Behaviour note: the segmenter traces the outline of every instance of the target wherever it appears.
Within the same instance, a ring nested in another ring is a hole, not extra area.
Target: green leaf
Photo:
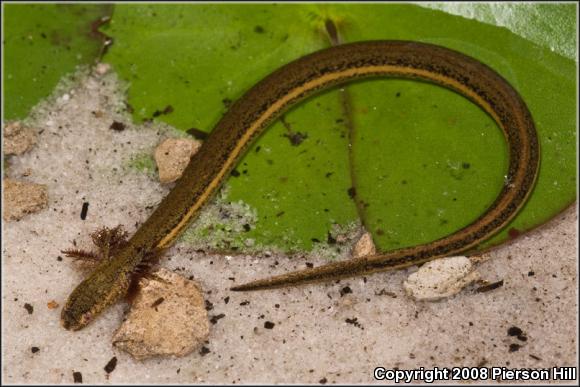
[[[51,93],[58,82],[63,76],[75,70],[76,66],[93,62],[99,55],[102,44],[102,40],[92,24],[110,13],[111,9],[110,5],[42,4],[12,4],[3,4],[4,18],[4,34],[3,38],[4,60],[4,118],[8,120],[24,118],[33,106]]]
[[[498,127],[480,110],[460,96],[435,86],[400,79],[358,83],[347,88],[353,116],[353,145],[349,147],[349,128],[340,93],[335,90],[313,98],[286,114],[284,123],[276,122],[249,151],[228,181],[230,201],[242,201],[257,212],[257,221],[245,235],[254,239],[258,246],[277,246],[288,251],[309,249],[326,240],[333,225],[346,227],[361,218],[382,250],[422,243],[449,234],[473,220],[493,201],[503,183],[507,163],[506,148]],[[170,105],[173,112],[155,118],[184,130],[193,127],[209,131],[226,110],[229,103],[270,72],[293,59],[330,45],[324,26],[327,17],[334,21],[344,42],[375,39],[402,39],[429,42],[459,50],[493,67],[519,90],[534,115],[542,145],[542,165],[537,187],[525,209],[503,233],[489,241],[486,246],[507,240],[509,229],[526,230],[545,222],[575,199],[576,123],[575,62],[554,52],[544,41],[566,42],[566,47],[575,47],[575,27],[546,31],[550,39],[530,41],[499,27],[411,5],[386,4],[198,5],[141,5],[119,4],[106,31],[116,42],[105,57],[130,84],[129,97],[137,121],[151,118]],[[563,20],[573,20],[574,7],[559,4],[529,9],[541,15],[567,15]],[[540,36],[550,23],[538,23],[536,36]],[[348,192],[354,186],[359,209]]]
[[[405,81],[380,81],[352,87],[354,105],[371,112],[357,115],[357,134],[354,146],[355,173],[359,176],[359,198],[369,205],[364,210],[365,223],[372,232],[378,246],[384,250],[413,245],[442,237],[471,222],[489,206],[501,189],[507,165],[506,149],[502,135],[495,124],[481,110],[458,95],[435,86]],[[414,11],[412,20],[394,17],[397,11],[388,7],[368,6],[351,9],[348,16],[353,19],[365,17],[365,30],[355,30],[346,36],[349,41],[369,39],[368,30],[383,30],[385,35],[395,39],[418,40],[437,44],[461,51],[489,65],[505,77],[522,95],[534,117],[542,146],[542,163],[537,186],[526,207],[504,231],[483,246],[499,244],[508,238],[545,222],[574,200],[576,192],[575,168],[576,118],[575,85],[576,63],[553,53],[550,47],[536,46],[505,29],[425,10]],[[435,17],[440,18],[438,23],[428,22]],[[366,168],[371,165],[379,165],[376,169]],[[393,21],[385,26],[384,19]]]

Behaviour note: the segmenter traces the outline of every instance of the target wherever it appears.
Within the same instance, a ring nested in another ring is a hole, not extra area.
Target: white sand
[[[179,359],[151,360],[141,363],[111,347],[111,335],[120,323],[126,304],[119,303],[81,332],[68,332],[59,326],[60,307],[52,310],[46,306],[52,299],[62,305],[82,276],[67,259],[57,260],[61,250],[70,247],[72,239],[87,244],[89,233],[101,225],[125,224],[131,233],[136,222],[143,221],[167,191],[146,174],[125,167],[132,156],[151,151],[169,129],[136,130],[120,107],[124,96],[112,74],[102,79],[90,77],[56,93],[61,97],[38,108],[29,122],[43,131],[34,150],[12,160],[8,176],[17,178],[30,168],[29,180],[49,186],[49,209],[3,226],[2,337],[3,383],[73,383],[73,371],[82,372],[83,383],[373,383],[372,372],[376,366],[407,368],[441,366],[485,366],[527,367],[576,366],[577,268],[577,218],[575,205],[547,225],[494,252],[493,257],[479,268],[483,278],[491,281],[504,280],[504,287],[485,293],[475,293],[472,288],[439,303],[416,303],[405,296],[401,283],[413,269],[320,285],[253,293],[234,293],[227,290],[231,284],[305,267],[305,259],[282,257],[229,257],[200,255],[180,243],[168,252],[161,265],[187,276],[192,275],[202,283],[208,301],[214,304],[209,316],[226,315],[211,326],[207,355],[195,354]],[[506,333],[512,325],[521,328],[528,340],[524,342]],[[114,119],[127,124],[127,129],[119,133],[108,128]],[[103,367],[116,355],[117,367],[108,376]],[[79,219],[83,201],[91,202],[86,221]],[[510,352],[510,343],[523,345],[518,351]],[[311,256],[308,261],[318,265],[324,261]],[[24,306],[26,302],[34,307],[30,315]],[[340,295],[346,285],[353,293]],[[265,322],[275,323],[273,329],[265,329]],[[101,118],[94,117],[96,111],[104,112]]]

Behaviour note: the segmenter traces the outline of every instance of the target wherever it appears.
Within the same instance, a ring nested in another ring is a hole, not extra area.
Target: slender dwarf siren
[[[539,142],[532,118],[524,102],[514,88],[494,70],[472,58],[453,50],[434,45],[408,41],[369,41],[335,46],[300,58],[276,70],[254,86],[232,105],[194,156],[175,186],[122,249],[111,259],[103,263],[73,291],[62,312],[62,324],[69,329],[80,329],[127,292],[130,277],[137,266],[152,252],[170,246],[212,197],[256,137],[287,109],[314,94],[359,79],[385,77],[417,79],[437,84],[457,92],[474,102],[491,116],[504,133],[509,151],[508,181],[491,206],[472,223],[448,236],[426,244],[325,265],[236,286],[231,290],[256,290],[352,276],[402,268],[466,251],[496,233],[512,219],[523,205],[534,186],[539,166]]]

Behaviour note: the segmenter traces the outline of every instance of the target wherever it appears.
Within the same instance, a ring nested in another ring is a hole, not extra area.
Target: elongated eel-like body
[[[358,275],[407,267],[465,251],[475,246],[498,231],[512,219],[525,202],[534,185],[539,167],[539,144],[533,120],[523,100],[508,82],[487,66],[458,52],[434,45],[404,41],[369,41],[336,46],[307,55],[278,69],[251,88],[242,98],[235,102],[215,127],[172,190],[114,258],[99,265],[71,294],[62,312],[62,323],[65,328],[75,330],[83,327],[108,306],[114,303],[127,292],[130,278],[136,266],[151,252],[169,246],[196,216],[217,190],[256,137],[288,108],[313,94],[354,80],[381,77],[411,78],[431,82],[455,91],[468,98],[488,113],[503,131],[509,147],[509,165],[505,184],[494,203],[474,222],[450,235],[429,243],[376,255],[328,264],[235,287],[231,290],[255,290]]]

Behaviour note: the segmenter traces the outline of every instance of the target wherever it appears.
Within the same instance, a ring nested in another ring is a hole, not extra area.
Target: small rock
[[[175,181],[180,177],[188,163],[192,155],[195,154],[201,145],[201,142],[196,140],[176,138],[171,138],[162,142],[156,149],[154,155],[159,171],[159,178],[161,183],[169,183]]]
[[[4,129],[4,153],[7,155],[20,155],[28,150],[36,143],[37,135],[35,130],[29,127],[23,125],[18,121],[7,123]]]
[[[353,258],[361,257],[369,255],[372,255],[376,253],[376,248],[372,239],[370,232],[365,232],[356,243],[353,249],[352,254]]]
[[[351,308],[352,306],[356,304],[356,301],[352,295],[349,295],[342,297],[336,301],[335,305],[336,307],[336,312],[339,313],[346,309],[347,310]]]
[[[404,284],[405,290],[409,296],[417,300],[424,301],[433,301],[452,296],[460,291],[465,286],[479,279],[479,273],[473,269],[471,261],[466,257],[462,256],[439,259],[426,263],[416,272],[410,275]]]
[[[137,359],[141,360],[156,356],[175,356],[179,357],[187,355],[203,344],[209,336],[209,322],[201,288],[197,283],[165,269],[161,269],[153,273],[152,278],[145,278],[140,281],[140,290],[135,299],[131,310],[126,320],[116,332],[112,340],[114,346],[127,352]],[[157,303],[162,298],[163,302]]]
[[[37,212],[47,206],[48,200],[47,187],[44,185],[16,181],[11,179],[4,179],[3,183],[4,187],[4,207],[3,218],[5,221],[22,219],[26,214]]]
[[[49,309],[54,309],[58,308],[59,304],[54,300],[52,300],[47,303],[48,310]]]
[[[107,63],[98,63],[95,68],[95,74],[99,75],[103,75],[110,71],[111,66]]]

